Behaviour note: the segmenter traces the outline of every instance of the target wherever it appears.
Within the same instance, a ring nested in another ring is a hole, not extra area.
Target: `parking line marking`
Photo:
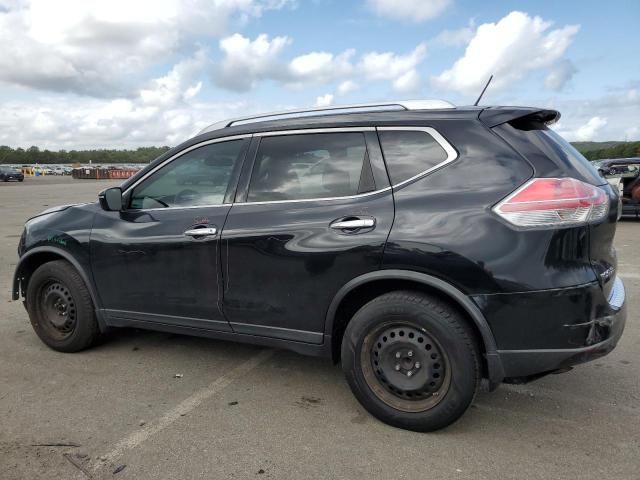
[[[262,350],[262,351],[228,373],[218,378],[206,387],[194,393],[158,419],[147,424],[118,441],[110,452],[97,458],[105,459],[96,461],[90,469],[95,472],[100,469],[103,465],[107,465],[121,456],[127,451],[133,449],[169,426],[181,417],[195,409],[204,401],[215,395],[228,386],[234,381],[266,361],[274,354],[275,350]]]

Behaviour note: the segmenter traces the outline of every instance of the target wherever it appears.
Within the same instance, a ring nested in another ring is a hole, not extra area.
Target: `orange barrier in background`
[[[94,168],[75,168],[72,173],[73,178],[78,179],[125,179],[129,178],[138,172],[134,169],[116,169]]]

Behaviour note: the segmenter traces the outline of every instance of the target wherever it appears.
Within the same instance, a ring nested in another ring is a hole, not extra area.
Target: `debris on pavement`
[[[63,457],[70,463],[87,477],[89,478],[93,478],[91,473],[87,470],[83,464],[86,457],[86,455],[82,457],[69,453],[63,453]]]
[[[70,442],[66,443],[47,443],[35,444],[31,444],[32,447],[79,447],[82,445],[75,443]]]

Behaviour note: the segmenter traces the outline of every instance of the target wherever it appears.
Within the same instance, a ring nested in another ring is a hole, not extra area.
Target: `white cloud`
[[[607,119],[596,116],[593,117],[587,122],[574,130],[563,132],[567,139],[579,141],[590,141],[594,139],[598,133],[607,123]]]
[[[633,135],[634,129],[640,132],[640,95],[634,94],[635,89],[626,89],[598,97],[593,97],[586,99],[564,100],[560,97],[554,98],[547,102],[536,102],[542,106],[559,110],[562,115],[560,122],[554,127],[558,132],[569,140],[586,140],[599,141],[622,140],[638,140],[637,135]]]
[[[393,88],[397,91],[403,93],[409,93],[417,91],[421,85],[421,79],[419,75],[415,69],[412,69],[403,74],[393,81]]]
[[[318,107],[326,107],[332,105],[334,100],[334,95],[329,93],[326,94],[321,96],[316,97],[315,105]]]
[[[167,75],[153,80],[148,87],[140,91],[140,98],[143,103],[149,105],[168,106],[172,106],[190,99],[196,96],[200,91],[202,87],[202,81],[197,80],[200,74],[205,68],[208,61],[204,50],[198,50],[194,56],[182,61],[175,65]]]
[[[203,81],[198,80],[209,63],[204,50],[199,50],[192,56],[176,63],[166,74],[150,81],[134,95],[109,99],[95,98],[70,94],[50,94],[31,97],[0,103],[0,145],[21,146],[37,145],[43,148],[59,149],[107,147],[111,148],[136,147],[146,145],[175,145],[193,135],[202,128],[214,121],[260,110],[262,106],[243,102],[230,103],[198,100]]]
[[[337,54],[323,51],[316,51],[297,56],[289,61],[283,59],[283,52],[293,41],[287,37],[276,37],[271,39],[265,34],[259,35],[253,40],[237,33],[220,41],[220,48],[224,54],[224,58],[214,69],[213,80],[219,87],[241,92],[250,90],[261,80],[272,80],[291,88],[304,88],[313,85],[323,85],[339,82],[338,92],[341,96],[358,88],[355,79],[362,77],[368,81],[389,81],[394,89],[401,92],[411,92],[416,90],[422,82],[416,68],[426,56],[426,44],[420,44],[410,53],[402,55],[391,52],[372,52],[364,53],[357,62],[353,60],[357,52],[352,48]]]
[[[552,69],[545,78],[545,87],[551,90],[560,91],[564,89],[577,71],[576,68],[570,60],[563,60],[553,67]]]
[[[192,59],[178,63],[164,75],[150,82],[148,86],[132,98],[100,99],[83,96],[56,94],[23,98],[0,103],[0,145],[23,146],[37,145],[41,148],[57,149],[88,148],[133,148],[146,145],[175,145],[191,136],[205,126],[223,118],[231,118],[255,112],[291,108],[296,105],[263,104],[252,102],[221,102],[200,100],[201,95],[191,96],[186,92],[197,87],[197,77],[187,66],[198,59],[197,55]],[[546,108],[556,108],[562,112],[562,120],[555,128],[570,140],[586,139],[597,140],[638,140],[640,129],[640,96],[636,89],[626,89],[598,98],[567,100],[533,101],[529,99],[514,99],[520,104],[536,104]],[[161,98],[153,102],[141,92],[160,86],[172,92],[169,96],[174,102],[166,102]],[[324,94],[317,101],[327,102],[330,97]],[[166,81],[177,76],[176,81]]]
[[[426,45],[423,43],[417,46],[413,51],[405,55],[399,55],[389,52],[382,53],[374,52],[366,53],[362,58],[359,66],[365,77],[369,80],[392,80],[394,89],[398,91],[405,92],[411,91],[416,89],[420,82],[419,75],[416,68],[424,59],[427,52]]]
[[[261,34],[253,41],[237,33],[231,36],[224,38],[220,41],[220,48],[224,53],[224,58],[214,73],[214,82],[221,87],[237,91],[246,91],[252,88],[259,79],[282,77],[282,67],[279,63],[279,55],[291,41],[288,37],[284,36],[271,39],[265,34]]]
[[[220,41],[220,48],[224,54],[224,58],[214,70],[213,80],[219,87],[241,92],[251,90],[259,80],[274,80],[291,87],[297,88],[314,84],[324,84],[349,77],[354,69],[351,59],[355,54],[355,50],[350,49],[336,55],[328,52],[312,52],[298,56],[287,62],[281,58],[284,49],[293,42],[289,37],[276,37],[271,40],[267,34],[260,34],[253,40],[237,33]]]
[[[393,19],[414,22],[421,22],[432,19],[438,16],[451,4],[451,0],[368,0],[369,6],[380,16]]]
[[[72,97],[56,94],[36,99],[27,99],[4,102],[0,105],[0,145],[27,147],[33,145],[54,150],[61,149],[103,148],[133,148],[150,145],[176,145],[197,133],[203,127],[221,119],[235,117],[265,109],[265,105],[256,105],[243,102],[192,102],[170,106],[145,104],[140,98],[107,100],[85,97]]]
[[[625,130],[625,140],[632,141],[636,141],[640,139],[640,127],[630,127]]]
[[[434,40],[438,44],[446,46],[460,46],[467,45],[473,38],[475,34],[475,19],[470,19],[468,26],[454,30],[445,30],[436,36]]]
[[[221,36],[233,19],[244,19],[259,16],[266,10],[291,5],[289,0],[157,0],[150,7],[149,3],[126,0],[27,0],[5,3],[0,12],[0,83],[29,87],[42,90],[77,93],[103,97],[130,92],[134,82],[149,67],[165,61],[168,56],[187,46],[192,46],[197,38]]]
[[[337,90],[338,94],[343,96],[358,90],[359,87],[357,83],[351,80],[345,80],[339,85]]]
[[[562,58],[579,29],[578,25],[570,25],[551,30],[551,23],[539,17],[532,17],[525,13],[513,11],[496,23],[488,23],[480,25],[467,47],[464,56],[457,60],[452,67],[432,79],[435,86],[444,89],[453,90],[467,94],[477,94],[490,75],[494,74],[492,88],[497,89],[503,88],[519,80],[531,71],[552,66]]]
[[[350,49],[336,55],[326,52],[313,52],[294,58],[289,64],[288,69],[292,84],[311,83],[325,83],[351,75],[353,71],[353,66],[351,60],[356,50]]]

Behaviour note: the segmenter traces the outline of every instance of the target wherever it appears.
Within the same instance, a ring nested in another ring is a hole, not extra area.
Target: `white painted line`
[[[181,417],[195,409],[204,401],[215,395],[228,386],[235,380],[241,377],[267,360],[274,354],[275,350],[264,350],[231,371],[226,375],[221,376],[206,387],[194,393],[158,419],[147,424],[118,441],[110,452],[98,458],[103,458],[105,461],[97,460],[90,469],[95,472],[103,466],[112,463],[126,452],[140,445],[152,436],[166,428]]]

